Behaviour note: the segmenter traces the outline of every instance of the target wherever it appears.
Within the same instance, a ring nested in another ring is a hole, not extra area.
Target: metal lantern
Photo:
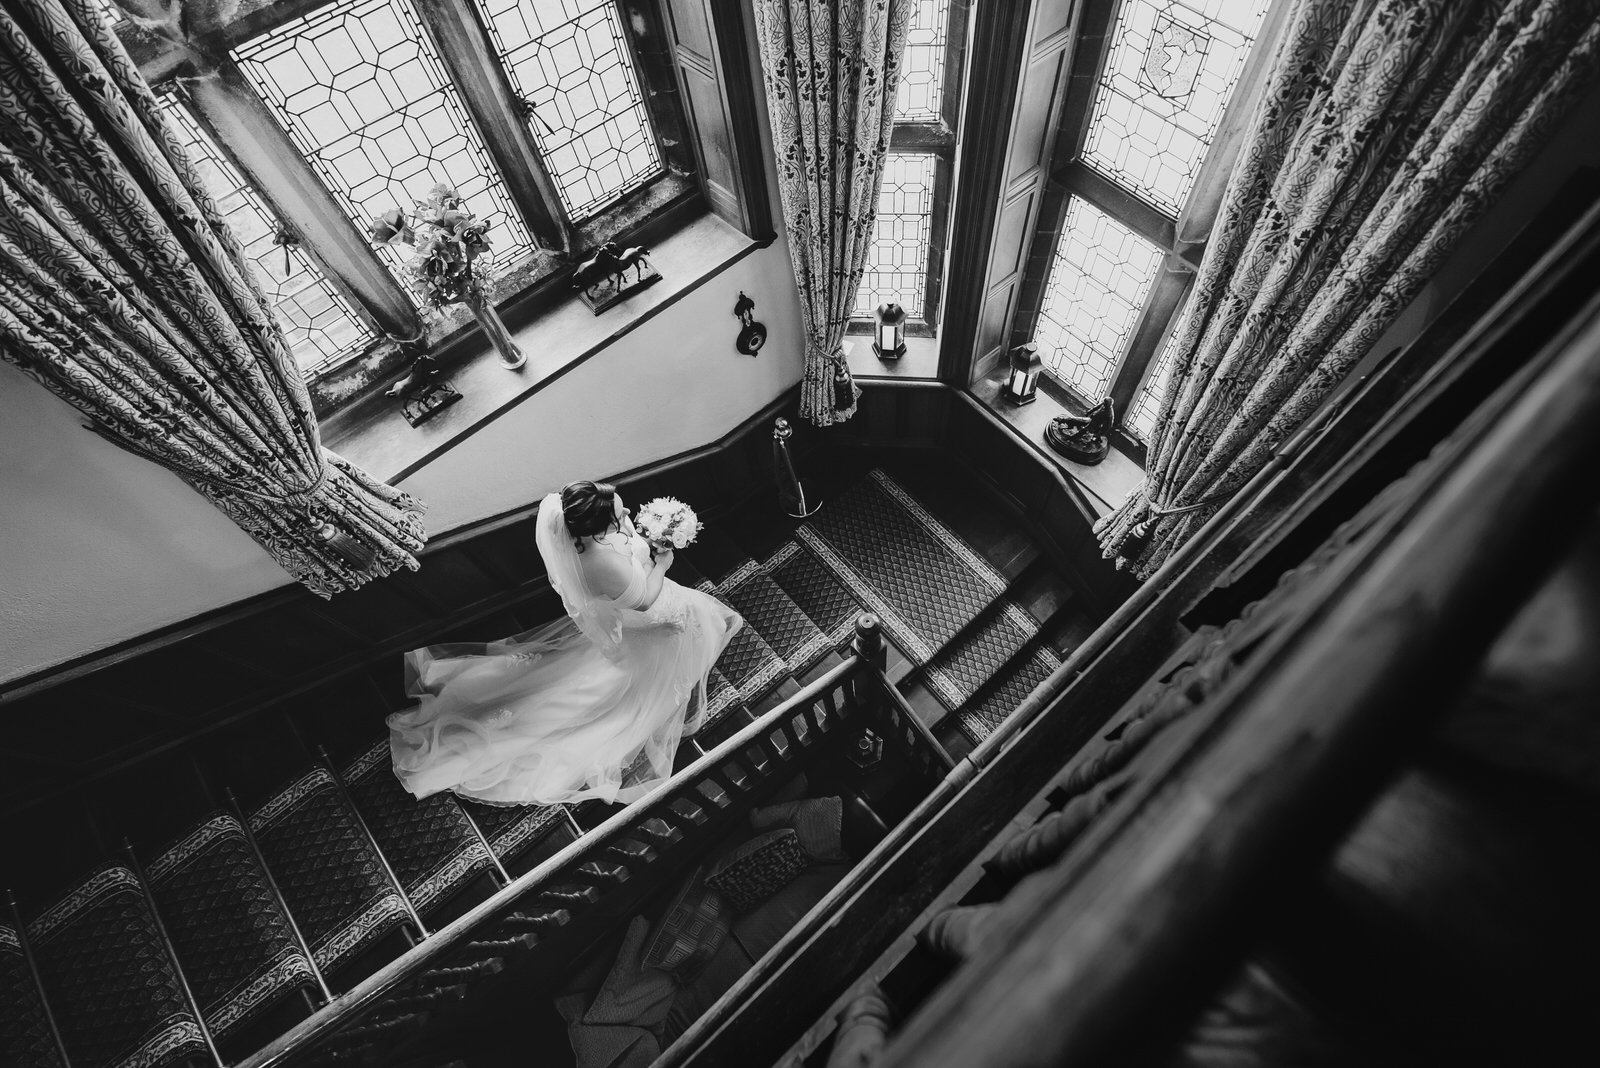
[[[1021,405],[1033,402],[1036,398],[1038,381],[1042,367],[1042,361],[1033,341],[1014,347],[1009,356],[1009,369],[1003,395],[1008,402]]]
[[[875,315],[876,321],[874,351],[880,360],[894,360],[903,356],[906,350],[904,341],[906,314],[901,306],[892,302],[879,305]]]

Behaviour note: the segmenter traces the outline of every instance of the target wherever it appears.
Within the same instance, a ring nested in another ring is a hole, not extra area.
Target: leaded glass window
[[[205,187],[243,248],[301,369],[308,374],[364,347],[375,336],[317,265],[297,246],[277,243],[278,223],[262,198],[215,145],[177,95],[168,91],[158,94],[168,114],[172,118]]]
[[[902,62],[901,81],[898,89],[895,114],[896,121],[919,122],[936,122],[941,118],[949,0],[918,0],[913,4]]]
[[[1113,372],[1163,258],[1161,250],[1133,233],[1129,228],[1076,195],[1069,200],[1064,230],[1057,246],[1045,294],[1044,304],[1034,337],[1045,365],[1087,399],[1096,400],[1106,393]]]
[[[571,218],[585,219],[662,172],[664,164],[649,121],[615,0],[474,0],[513,87],[529,108],[530,129]]]
[[[1266,10],[1269,0],[1123,0],[1115,22],[1110,50],[1094,101],[1083,155],[1085,162],[1174,216],[1180,211],[1218,126]]]
[[[857,294],[855,316],[872,316],[880,303],[899,303],[911,319],[923,317],[934,191],[935,156],[925,153],[890,153],[887,157],[874,227],[874,239]]]
[[[1152,367],[1124,420],[1124,424],[1140,441],[1148,443],[1154,431],[1158,414],[1172,373],[1173,353],[1177,331],[1182,325],[1187,302],[1180,306],[1152,363]]]
[[[452,182],[478,217],[490,220],[495,266],[509,265],[534,249],[530,236],[417,15],[409,0],[344,0],[277,27],[234,50],[234,59],[353,221],[364,231],[371,217],[393,206],[409,207],[439,181]],[[387,246],[380,251],[404,283],[411,285],[399,268],[404,256]]]

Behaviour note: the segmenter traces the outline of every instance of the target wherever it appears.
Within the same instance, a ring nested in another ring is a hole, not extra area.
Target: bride
[[[406,688],[421,704],[388,717],[394,773],[418,799],[446,789],[475,800],[501,805],[548,804],[596,799],[631,803],[670,775],[678,742],[702,724],[707,674],[743,621],[738,613],[706,594],[666,579],[673,553],[652,550],[636,530],[613,486],[579,481],[543,498],[537,520],[536,544],[569,617],[495,643],[435,646],[406,653]]]

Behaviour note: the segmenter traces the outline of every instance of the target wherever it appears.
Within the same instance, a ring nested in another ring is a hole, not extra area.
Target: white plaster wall
[[[290,579],[251,539],[169,472],[117,449],[83,428],[76,412],[9,364],[0,363],[0,681],[16,678],[288,583]],[[428,503],[431,535],[524,503],[571,479],[613,474],[715,441],[799,379],[801,363],[798,299],[783,240],[751,254],[402,483]],[[751,296],[770,332],[768,344],[756,359],[735,353],[733,305],[741,288]]]
[[[116,448],[82,427],[83,417],[10,364],[0,362],[0,679],[15,677],[278,586],[288,578],[252,540],[173,474]]]
[[[437,533],[523,505],[575,479],[604,477],[699,447],[720,438],[800,379],[803,353],[798,297],[788,256],[781,239],[769,248],[757,251],[675,304],[398,484],[428,503],[427,529]],[[756,358],[739,355],[733,344],[739,325],[731,312],[741,289],[756,301],[756,317],[768,326],[770,339]]]

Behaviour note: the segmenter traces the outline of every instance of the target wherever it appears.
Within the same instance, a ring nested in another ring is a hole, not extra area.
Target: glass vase
[[[526,361],[526,357],[515,343],[492,303],[483,292],[475,286],[469,292],[465,301],[496,351],[501,365],[512,370],[522,367]]]

